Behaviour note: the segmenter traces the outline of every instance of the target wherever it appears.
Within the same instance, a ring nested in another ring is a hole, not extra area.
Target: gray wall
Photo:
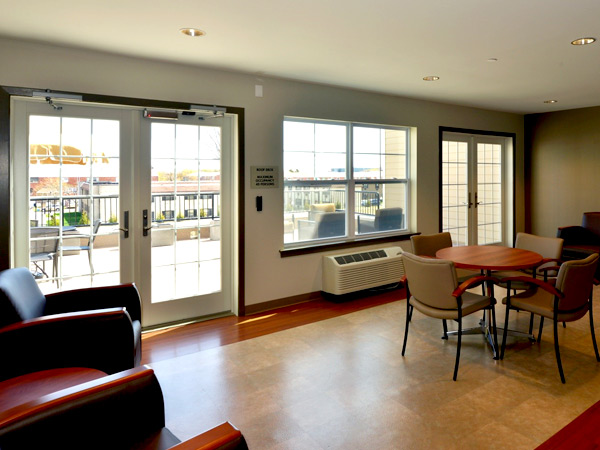
[[[417,127],[416,184],[416,230],[426,233],[438,232],[439,149],[438,144],[440,126],[512,133],[517,135],[516,162],[516,216],[517,230],[521,230],[524,224],[523,183],[523,116],[519,115],[437,103],[327,86],[262,77],[260,83],[253,75],[180,65],[0,38],[0,55],[2,62],[0,81],[2,85],[50,89],[108,95],[242,107],[246,109],[246,224],[246,306],[317,291],[321,288],[321,254],[281,258],[279,251],[283,245],[283,190],[250,190],[250,165],[282,165],[282,118],[287,115]],[[264,211],[258,214],[254,207],[255,195],[263,195]],[[254,86],[259,83],[264,85],[264,98],[254,97]]]
[[[593,107],[526,116],[528,141],[527,150],[530,163],[529,175],[531,199],[530,213],[532,233],[545,236],[555,236],[559,226],[574,225],[581,225],[582,213],[588,211],[600,211],[600,107]]]

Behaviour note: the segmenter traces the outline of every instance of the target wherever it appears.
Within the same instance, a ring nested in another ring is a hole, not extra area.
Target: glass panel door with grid
[[[444,133],[442,144],[441,167],[441,202],[442,230],[451,233],[454,245],[482,245],[503,243],[505,234],[503,215],[503,169],[504,147],[503,139],[491,136],[478,136]]]
[[[142,154],[150,155],[149,170],[140,173],[141,216],[148,236],[142,242],[142,253],[149,256],[142,258],[142,293],[145,300],[145,323],[150,324],[178,321],[187,318],[219,313],[231,310],[231,294],[229,273],[230,261],[230,217],[228,209],[231,190],[224,186],[224,180],[229,179],[229,156],[232,152],[223,150],[229,146],[228,132],[222,132],[231,118],[214,119],[199,123],[197,118],[180,117],[176,123],[145,119],[142,123]]]
[[[15,149],[13,161],[13,221],[15,233],[15,266],[29,266],[41,289],[46,293],[62,290],[120,283],[121,265],[119,226],[121,165],[121,112],[107,109],[94,109],[68,105],[55,109],[48,104],[31,101],[17,102],[14,113],[18,118],[15,136]]]

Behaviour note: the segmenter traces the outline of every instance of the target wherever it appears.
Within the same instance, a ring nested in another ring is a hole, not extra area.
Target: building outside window
[[[338,242],[371,235],[392,234],[407,231],[407,203],[409,184],[408,161],[410,128],[286,117],[284,121],[284,245],[289,247],[327,241]]]

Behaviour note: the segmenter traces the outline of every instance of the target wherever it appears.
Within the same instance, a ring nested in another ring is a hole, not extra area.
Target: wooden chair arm
[[[81,311],[43,316],[14,323],[4,327],[0,328],[0,334],[3,333],[26,329],[32,327],[48,325],[49,326],[56,323],[63,323],[66,321],[72,321],[84,319],[91,319],[95,318],[102,319],[116,318],[127,313],[125,308],[107,308],[90,311]]]
[[[109,308],[122,307],[126,308],[132,320],[141,320],[141,301],[138,289],[134,283],[127,283],[118,285],[86,288],[57,292],[46,295],[46,309],[45,314],[57,314],[78,311],[104,309]]]
[[[0,412],[0,429],[6,428],[17,422],[24,421],[29,418],[42,415],[47,411],[55,409],[63,405],[71,404],[87,397],[91,397],[96,394],[101,393],[112,387],[127,384],[136,380],[153,376],[154,371],[147,366],[143,366],[110,375],[109,375],[48,394],[14,407],[5,411]],[[64,373],[69,373],[67,368]]]
[[[510,284],[512,281],[516,281],[521,282],[539,287],[556,296],[561,299],[564,298],[564,294],[558,290],[553,285],[536,278],[530,277],[521,276],[517,277],[508,277],[503,279],[502,281],[507,284],[507,290],[511,290]]]
[[[233,448],[246,449],[247,447],[240,431],[233,426],[227,421],[216,427],[202,433],[194,437],[172,447],[168,450],[216,450],[236,440],[236,439],[240,441],[239,445]]]
[[[479,275],[481,276],[476,276],[467,280],[462,283],[454,290],[452,294],[454,297],[458,297],[462,295],[468,289],[477,286],[486,281],[490,281],[494,284],[499,284],[500,280],[498,278],[490,276],[483,276]]]

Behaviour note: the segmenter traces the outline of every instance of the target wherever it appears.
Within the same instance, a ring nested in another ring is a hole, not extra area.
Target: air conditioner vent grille
[[[323,267],[323,291],[331,294],[340,295],[352,292],[399,282],[404,274],[404,268],[401,256],[402,250],[398,247],[387,248],[370,251],[337,255],[324,256]]]
[[[355,262],[368,261],[374,259],[385,258],[388,256],[384,250],[378,250],[376,251],[372,251],[339,256],[335,257],[335,260],[341,265]]]

